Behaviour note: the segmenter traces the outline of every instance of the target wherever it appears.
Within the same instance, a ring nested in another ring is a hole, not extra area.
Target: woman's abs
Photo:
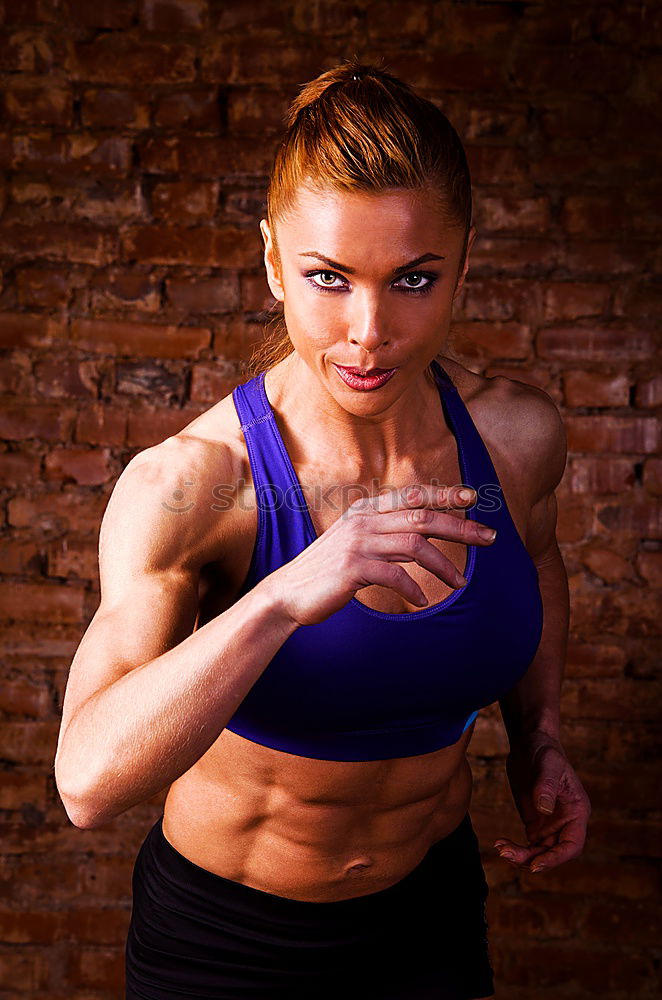
[[[197,865],[223,877],[287,898],[323,902],[345,899],[385,889],[399,881],[420,862],[431,845],[451,833],[465,816],[471,800],[472,774],[465,753],[473,728],[473,724],[455,745],[421,756],[380,761],[341,762],[299,757],[252,743],[226,729],[199,762],[170,786],[164,807],[163,834],[177,851]]]

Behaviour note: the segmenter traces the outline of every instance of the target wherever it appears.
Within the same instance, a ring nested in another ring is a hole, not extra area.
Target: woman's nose
[[[350,320],[349,340],[369,351],[374,351],[388,341],[384,317],[375,306],[364,305],[364,307],[356,311]]]

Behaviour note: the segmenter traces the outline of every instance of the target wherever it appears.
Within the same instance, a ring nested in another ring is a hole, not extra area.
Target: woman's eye
[[[406,286],[396,284],[392,287],[409,295],[424,294],[431,291],[437,279],[437,275],[424,272],[411,272],[398,279],[399,282],[407,282]],[[343,281],[342,277],[335,272],[327,270],[317,270],[304,275],[318,291],[337,291],[343,288],[342,284],[335,284],[336,280]],[[319,283],[315,278],[320,278]],[[410,284],[412,280],[416,284]],[[426,282],[421,285],[421,281]]]
[[[318,277],[330,278],[333,282],[338,276],[334,272],[328,271],[319,271],[311,273],[310,278]],[[321,287],[330,288],[337,287],[332,284],[328,283],[327,281],[323,281]],[[312,282],[318,286],[317,282]]]
[[[414,285],[409,284],[408,288],[415,290],[426,288],[431,284],[430,276],[421,273],[413,272],[399,280],[409,281],[411,278],[418,282],[422,279],[427,283],[423,285],[419,284]]]

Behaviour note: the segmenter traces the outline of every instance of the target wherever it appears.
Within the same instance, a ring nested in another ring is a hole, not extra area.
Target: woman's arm
[[[195,631],[200,566],[208,557],[204,462],[196,462],[195,446],[170,441],[151,449],[131,461],[116,484],[101,525],[99,565],[102,600],[76,651],[68,676],[55,761],[56,785],[70,820],[78,827],[91,828],[107,822],[134,805],[151,798],[193,766],[218,738],[226,723],[285,640],[298,627],[280,608],[280,601],[269,576],[222,613]],[[180,479],[191,483],[195,502],[185,514],[172,513],[164,502],[180,486]],[[223,482],[231,482],[232,466],[220,445],[213,454]],[[225,522],[216,518],[213,525],[214,553],[221,551]]]
[[[569,626],[569,593],[566,569],[555,536],[557,503],[553,491],[535,506],[531,523],[536,527],[528,537],[527,547],[536,566],[543,606],[543,627],[538,649],[525,675],[499,702],[502,715],[511,746],[520,739],[535,731],[542,732],[558,739],[560,735],[560,697],[566,657]]]
[[[578,857],[583,851],[591,808],[589,799],[560,742],[560,698],[567,646],[569,619],[569,596],[567,576],[555,535],[557,506],[554,490],[563,476],[567,453],[565,429],[554,403],[542,390],[535,390],[529,397],[529,412],[525,414],[527,449],[523,452],[524,468],[531,470],[533,499],[527,525],[526,546],[537,568],[543,607],[543,628],[538,649],[526,675],[499,701],[510,744],[506,769],[514,801],[524,825],[528,845],[520,845],[506,838],[494,842],[501,856],[511,865],[534,872],[545,871]]]

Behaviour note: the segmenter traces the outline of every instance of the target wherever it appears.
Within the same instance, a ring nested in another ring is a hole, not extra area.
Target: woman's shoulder
[[[567,439],[565,427],[559,410],[553,398],[542,388],[504,375],[486,376],[472,371],[453,359],[443,357],[438,360],[453,381],[481,435],[490,449],[494,448],[515,470],[530,470],[533,483],[559,482],[565,468],[567,453]]]

